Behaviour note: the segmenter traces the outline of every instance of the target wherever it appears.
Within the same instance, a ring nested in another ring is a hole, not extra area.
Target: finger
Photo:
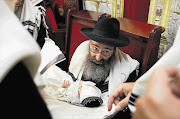
[[[124,109],[124,108],[128,106],[128,102],[131,94],[130,92],[128,95],[117,104],[116,105],[116,111],[120,111]]]
[[[70,84],[69,83],[68,79],[67,81],[66,79],[66,85]]]
[[[114,100],[114,104],[117,105],[120,101],[121,100],[120,97],[118,97]]]
[[[69,80],[68,83],[69,86],[71,84]]]
[[[108,103],[108,110],[109,112],[112,108],[112,105],[114,102],[115,97],[111,96],[109,96]]]
[[[153,73],[154,75],[151,77],[157,77],[155,78],[151,78],[151,80],[157,80],[155,81],[160,80],[164,79],[169,81],[170,76],[171,77],[175,77],[179,70],[177,67],[173,66],[163,66],[161,67],[160,67],[156,69],[155,70]]]
[[[66,85],[68,85],[68,81],[66,81]]]
[[[153,87],[151,86],[155,87],[156,86],[153,86],[157,84],[157,88],[165,88],[163,87],[169,85],[169,81],[171,77],[175,77],[175,76],[178,72],[178,68],[177,68],[173,66],[163,66],[161,67],[160,67],[154,70],[151,76],[150,75],[149,87]],[[159,85],[162,84],[164,85]],[[155,82],[157,83],[154,83]]]
[[[120,88],[117,88],[113,91],[109,97],[108,102],[108,111],[110,111],[112,109],[112,105],[116,99],[120,97],[120,94],[121,96],[123,92],[122,91],[122,87],[118,87]]]
[[[175,96],[176,95],[178,97],[180,97],[180,72],[178,72],[175,78],[173,78],[175,79],[171,81],[170,84],[171,89]]]
[[[117,100],[121,100],[119,98],[125,95],[124,94],[123,86],[118,86],[118,87],[114,89],[109,97],[108,102],[108,110],[109,112],[112,108],[112,104],[114,103],[115,104],[117,104],[118,103]],[[116,103],[115,103],[115,99],[116,101]]]

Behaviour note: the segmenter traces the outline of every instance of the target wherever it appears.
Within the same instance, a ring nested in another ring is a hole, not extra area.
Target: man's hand
[[[153,72],[149,80],[149,82],[147,90],[144,95],[138,98],[135,103],[136,109],[136,110],[133,117],[135,118],[133,119],[180,119],[180,112],[179,114],[180,106],[180,99],[178,96],[179,93],[180,95],[180,91],[179,88],[175,87],[173,89],[172,82],[170,82],[170,80],[171,77],[175,77],[178,73],[179,70],[175,67],[171,66],[165,66],[157,69]],[[177,79],[180,81],[180,78]]]
[[[108,110],[109,112],[112,108],[112,107],[113,102],[116,106],[116,111],[120,111],[124,109],[128,104],[128,101],[130,97],[132,89],[134,85],[134,82],[130,82],[132,83],[122,83],[117,86],[110,95],[108,101]]]

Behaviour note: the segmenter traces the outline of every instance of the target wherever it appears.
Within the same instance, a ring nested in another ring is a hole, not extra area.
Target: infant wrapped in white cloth
[[[49,96],[52,98],[57,99],[63,101],[70,102],[68,103],[79,105],[77,104],[82,104],[89,107],[93,106],[93,107],[101,105],[103,102],[101,98],[101,93],[100,89],[95,86],[96,84],[92,82],[88,81],[82,81],[76,80],[78,81],[74,82],[71,76],[67,73],[55,65],[53,65],[45,72],[41,75],[42,78],[46,86],[45,87],[43,90],[43,97]],[[64,88],[62,87],[64,80],[70,82],[70,86],[68,88]],[[78,93],[80,90],[80,94]]]

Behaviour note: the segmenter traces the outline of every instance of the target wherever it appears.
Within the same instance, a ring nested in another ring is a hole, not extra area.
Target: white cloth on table
[[[46,72],[41,75],[41,81],[37,81],[37,78],[36,81],[40,92],[47,105],[47,106],[50,111],[53,118],[54,119],[72,119],[70,118],[77,119],[103,119],[115,113],[115,107],[114,105],[112,111],[108,112],[107,105],[108,99],[107,95],[103,94],[102,93],[101,97],[103,100],[103,104],[98,107],[95,107],[91,108],[83,106],[76,103],[81,100],[79,99],[78,96],[78,92],[77,94],[79,83],[79,81],[75,82],[73,82],[73,81],[70,75],[69,75],[64,71],[63,71],[58,67],[54,65],[53,64]],[[90,85],[92,87],[96,85],[92,82],[86,81],[87,82],[82,81],[84,82],[81,85],[85,88],[84,93],[87,93],[88,86]],[[65,79],[71,82],[69,89],[61,88],[62,83],[63,83],[63,79]],[[91,94],[85,95],[87,94],[82,95],[81,101],[85,97],[93,94],[89,93]],[[72,104],[67,103],[67,102],[71,102]],[[83,92],[83,87],[82,89],[82,94]]]

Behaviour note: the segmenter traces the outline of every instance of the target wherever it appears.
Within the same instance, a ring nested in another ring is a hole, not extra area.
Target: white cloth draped
[[[63,101],[69,102],[69,103],[79,105],[85,98],[94,96],[99,97],[101,97],[101,93],[100,89],[98,89],[95,85],[95,83],[88,81],[78,81],[74,82],[72,78],[69,74],[62,70],[58,67],[56,65],[52,65],[46,72],[44,72],[41,76],[45,84],[45,88],[43,90],[43,96],[45,97],[49,97]],[[70,82],[70,86],[67,88],[63,88],[61,87],[64,81],[65,80]],[[82,85],[81,93],[79,97],[78,90],[79,90]]]
[[[43,90],[44,97],[49,97],[63,101],[75,103],[79,103],[78,93],[79,83],[80,82],[74,82],[69,74],[62,70],[58,67],[54,65],[53,65],[45,72],[44,72],[41,76],[45,84],[45,88]],[[64,80],[69,81],[71,83],[70,87],[66,88],[61,88],[62,85]]]
[[[1,35],[0,44],[0,52],[1,56],[0,61],[0,83],[6,75],[15,65],[21,61],[24,63],[24,64],[29,70],[32,77],[33,78],[36,76],[38,67],[39,67],[40,61],[40,50],[38,45],[33,39],[31,35],[25,30],[23,26],[19,21],[19,20],[15,15],[9,8],[5,2],[4,0],[0,0],[0,17],[1,15],[0,22],[0,37]]]
[[[109,93],[120,83],[121,83],[125,82],[128,78],[129,75],[135,70],[139,68],[139,63],[138,61],[133,59],[128,55],[124,53],[117,48],[115,54],[115,61],[114,59],[113,65],[110,70],[110,73],[106,80],[107,81],[109,81],[109,88],[108,86]],[[79,45],[72,57],[69,68],[69,71],[74,74],[75,78],[78,78],[79,81],[82,77],[83,72],[84,68],[84,62],[85,62],[87,57],[89,54],[89,40],[88,40]]]
[[[41,63],[39,69],[38,69],[41,74],[42,74],[50,67],[55,64],[57,64],[65,60],[66,59],[64,55],[60,49],[55,43],[52,39],[48,38],[45,38],[45,42],[41,50]]]

